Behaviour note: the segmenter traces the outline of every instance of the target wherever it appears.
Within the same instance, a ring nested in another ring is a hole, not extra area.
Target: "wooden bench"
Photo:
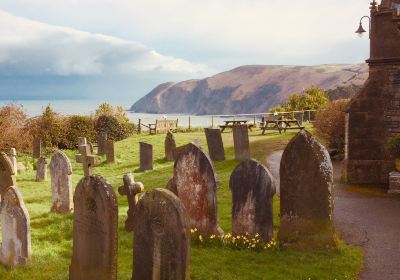
[[[156,134],[161,132],[165,132],[169,131],[176,132],[178,128],[178,119],[174,120],[168,120],[162,119],[160,120],[156,120],[156,123],[154,124],[147,124],[149,125],[141,124],[141,125],[149,129],[149,134]]]
[[[279,132],[281,135],[282,131],[285,132],[288,130],[297,129],[301,130],[305,128],[305,127],[300,125],[299,121],[295,119],[290,120],[286,120],[281,116],[268,116],[270,117],[265,117],[263,118],[261,124],[260,122],[260,127],[262,131],[262,134],[265,134],[265,131],[270,130],[275,130]]]

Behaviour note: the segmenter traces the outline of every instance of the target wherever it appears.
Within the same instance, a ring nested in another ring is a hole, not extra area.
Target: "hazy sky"
[[[0,87],[0,97],[7,98],[11,90],[27,92],[26,87],[33,83],[32,94],[53,94],[55,86],[44,88],[48,82],[55,78],[70,86],[69,91],[80,95],[86,91],[104,91],[104,95],[110,94],[110,90],[104,90],[106,84],[112,89],[113,82],[123,96],[131,96],[130,92],[135,91],[132,98],[136,99],[161,82],[203,77],[245,64],[280,64],[303,65],[337,63],[361,63],[368,57],[368,35],[361,39],[354,34],[360,17],[369,13],[369,0],[354,0],[348,1],[326,0],[322,1],[312,0],[289,1],[275,0],[66,0],[0,0],[0,78],[4,82]]]

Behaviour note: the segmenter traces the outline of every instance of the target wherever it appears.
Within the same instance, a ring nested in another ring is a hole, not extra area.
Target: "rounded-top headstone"
[[[66,213],[70,212],[73,208],[72,176],[72,167],[69,158],[61,151],[56,151],[52,157],[50,164],[51,183],[52,191],[52,198],[53,202],[51,210],[57,213]]]
[[[165,189],[155,189],[145,193],[143,197],[138,201],[134,218],[135,222],[134,241],[134,264],[135,266],[132,279],[138,279],[145,280],[160,279],[183,280],[190,279],[189,274],[190,250],[190,228],[184,207],[178,197],[171,192]]]
[[[193,144],[187,144],[180,152],[178,157],[175,162],[174,169],[174,181],[178,197],[180,198],[189,216],[191,228],[195,228],[201,233],[206,235],[219,234],[223,233],[218,224],[217,205],[217,199],[216,195],[217,185],[217,180],[214,168],[211,161],[205,153],[199,148]]]
[[[267,168],[255,160],[246,160],[239,164],[232,173],[230,180],[230,186],[232,193],[232,231],[233,235],[244,235],[247,233],[254,236],[258,233],[264,242],[269,242],[273,237],[273,197],[276,191],[274,180]]]
[[[173,135],[171,131],[168,131],[168,132],[165,139],[165,156],[167,161],[174,161],[175,157],[174,156],[174,152],[176,148],[176,143]]]
[[[307,132],[303,129],[290,141],[283,154],[280,167],[280,208],[281,222],[279,234],[280,242],[287,245],[297,247],[319,247],[336,246],[334,230],[332,218],[333,208],[332,188],[333,186],[333,169],[331,160],[328,152],[325,147]]]

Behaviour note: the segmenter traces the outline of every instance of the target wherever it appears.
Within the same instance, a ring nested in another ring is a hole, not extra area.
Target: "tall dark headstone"
[[[69,158],[61,151],[56,151],[52,157],[50,165],[51,182],[52,194],[52,202],[53,200],[51,211],[58,213],[69,213],[73,208],[73,202],[72,179],[72,167]]]
[[[98,150],[98,154],[99,156],[103,156],[105,154],[106,150],[106,142],[108,138],[108,137],[107,133],[102,132],[102,133],[97,134],[96,139],[97,137]]]
[[[143,143],[145,142],[140,142],[140,170],[143,171],[149,170],[153,170],[153,147],[151,144]]]
[[[135,220],[134,243],[134,270],[132,279],[149,280],[159,279],[168,280],[186,280],[190,279],[189,272],[190,250],[190,229],[185,210],[180,200],[170,191],[163,189],[155,189],[148,192],[139,200],[134,218]]]
[[[248,131],[248,126],[246,125],[234,125],[233,128],[233,138],[234,142],[235,156],[236,160],[240,160],[241,161],[245,160],[250,159],[250,149]]]
[[[42,154],[41,147],[41,139],[39,138],[34,138],[33,141],[33,159],[37,159],[41,157],[41,152]]]
[[[191,228],[196,228],[201,233],[206,235],[219,234],[223,233],[218,224],[217,205],[217,199],[216,195],[217,185],[217,181],[215,171],[211,161],[203,151],[193,144],[188,144],[180,153],[174,165],[174,177],[173,181],[175,185],[172,189],[176,189],[177,194],[184,206],[189,216]]]
[[[332,195],[333,181],[333,170],[331,160],[328,152],[318,141],[307,132],[303,130],[290,141],[283,154],[280,167],[280,226],[279,237],[281,244],[294,247],[317,248],[336,247],[336,241],[332,217],[333,209],[333,199]]]
[[[221,131],[220,129],[209,128],[205,128],[205,132],[207,141],[210,158],[215,161],[220,161],[225,160],[225,154]]]
[[[87,176],[80,181],[75,191],[74,198],[73,244],[73,252],[70,269],[69,280],[86,280],[90,279],[103,280],[117,280],[117,274],[118,223],[118,205],[116,197],[112,187],[101,176]]]
[[[176,143],[173,135],[171,131],[168,131],[168,132],[165,139],[165,156],[167,161],[175,161],[174,152],[176,148]]]
[[[265,166],[254,160],[248,160],[240,163],[233,172],[230,179],[230,188],[232,192],[232,234],[235,236],[249,234],[253,237],[258,233],[264,242],[269,242],[273,237],[273,197],[276,191],[274,181],[271,174]]]

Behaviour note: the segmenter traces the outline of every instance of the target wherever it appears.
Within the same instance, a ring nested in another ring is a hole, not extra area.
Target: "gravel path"
[[[362,280],[400,280],[400,197],[389,196],[382,194],[368,194],[351,191],[344,189],[343,185],[336,183],[334,193],[335,206],[334,215],[335,224],[340,233],[343,240],[348,243],[360,247],[365,253],[365,266],[360,276]],[[274,177],[279,179],[279,165],[282,151],[277,151],[269,156],[267,160],[267,165]],[[335,182],[337,182],[340,177],[342,170],[342,163],[334,163]]]

